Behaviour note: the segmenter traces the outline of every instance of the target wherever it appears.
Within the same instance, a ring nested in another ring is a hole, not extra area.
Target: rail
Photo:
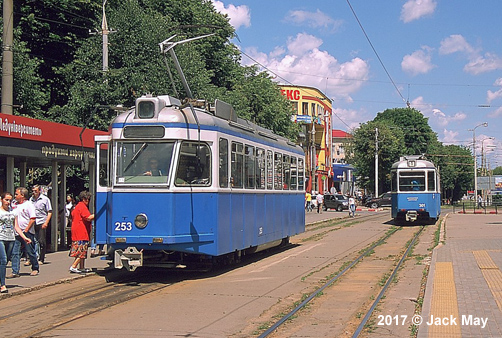
[[[259,338],[264,338],[268,336],[276,330],[276,329],[293,316],[326,288],[335,282],[349,270],[366,256],[368,256],[375,248],[381,244],[396,232],[400,228],[395,228],[371,246],[334,277],[325,283],[324,285],[309,296],[296,307],[259,336]],[[406,250],[406,255],[410,251]],[[419,236],[416,234],[415,238]]]

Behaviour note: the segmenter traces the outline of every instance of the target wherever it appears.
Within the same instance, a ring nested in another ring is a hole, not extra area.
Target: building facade
[[[316,88],[303,86],[280,85],[281,93],[291,102],[296,113],[293,117],[293,121],[301,125],[303,137],[302,140],[302,146],[306,155],[306,191],[328,192],[332,182],[331,136],[332,122],[332,104],[330,99],[326,95]]]

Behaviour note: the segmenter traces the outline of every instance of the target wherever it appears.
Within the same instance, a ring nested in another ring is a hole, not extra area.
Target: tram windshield
[[[425,171],[399,171],[399,191],[426,191],[425,180]]]
[[[116,179],[115,183],[119,185],[140,184],[167,184],[173,155],[174,142],[118,142],[116,147],[117,151],[116,156]]]

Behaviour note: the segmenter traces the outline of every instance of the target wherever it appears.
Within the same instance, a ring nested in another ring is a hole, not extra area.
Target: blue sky
[[[502,166],[502,30],[502,0],[484,0],[480,1],[402,0],[371,1],[365,0],[324,0],[308,1],[286,0],[212,0],[217,10],[229,16],[238,36],[233,42],[243,51],[243,64],[253,64],[257,61],[275,74],[277,82],[316,87],[332,99],[334,128],[350,132],[360,124],[374,119],[377,113],[389,108],[405,107],[407,101],[429,119],[429,124],[444,144],[454,144],[472,147],[473,132],[469,130],[485,122],[489,125],[476,128],[477,151],[479,155],[483,143],[491,167]],[[369,39],[369,43],[352,11],[351,6]]]

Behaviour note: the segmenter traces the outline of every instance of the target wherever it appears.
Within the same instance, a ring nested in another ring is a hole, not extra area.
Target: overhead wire
[[[349,0],[346,0],[353,14],[361,29],[372,49],[384,70],[399,95],[402,99],[407,105],[409,107],[410,105],[409,101],[406,100],[395,83],[392,77],[388,71],[378,53],[372,43],[369,37],[361,23],[351,4]]]

